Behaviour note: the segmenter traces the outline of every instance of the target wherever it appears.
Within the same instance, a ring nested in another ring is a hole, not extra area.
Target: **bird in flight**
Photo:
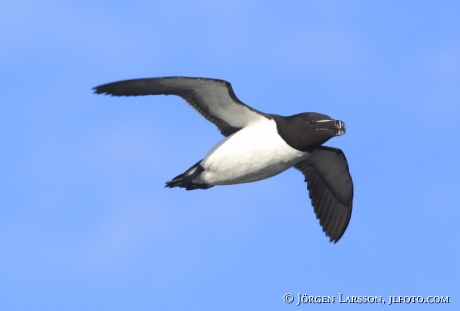
[[[166,182],[166,187],[172,188],[179,187],[187,190],[206,189],[219,185],[228,185],[259,181],[279,174],[291,167],[296,168],[304,175],[312,205],[323,230],[332,242],[336,243],[343,235],[348,226],[352,214],[353,184],[345,154],[339,149],[322,145],[331,138],[345,134],[346,130],[344,122],[333,119],[326,115],[312,112],[301,113],[287,117],[274,114],[263,113],[241,102],[236,96],[229,82],[217,79],[182,77],[162,77],[127,80],[101,85],[94,88],[94,93],[116,96],[174,95],[182,98],[201,115],[216,126],[225,138],[212,147],[202,160],[198,161],[183,173]]]

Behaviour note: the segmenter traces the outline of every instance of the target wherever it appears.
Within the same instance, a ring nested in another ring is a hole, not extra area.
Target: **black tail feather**
[[[187,170],[183,173],[175,177],[170,181],[166,182],[165,187],[172,188],[177,187],[184,188],[187,190],[203,189],[207,189],[213,187],[213,185],[201,184],[193,183],[193,181],[204,169],[200,166],[201,160],[200,160]]]

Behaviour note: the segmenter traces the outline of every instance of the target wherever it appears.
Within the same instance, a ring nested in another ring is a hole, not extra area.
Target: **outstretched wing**
[[[305,176],[305,180],[308,184],[309,195],[317,217],[326,235],[335,243],[342,237],[349,223],[352,211],[353,189],[353,183],[349,171],[347,160],[341,149],[322,146],[315,149],[312,153],[309,158],[296,164],[295,168],[301,171]]]
[[[236,132],[242,128],[269,118],[266,114],[262,113],[243,103],[237,98],[230,83],[224,80],[201,78],[179,77],[165,77],[161,78],[152,78],[128,80],[111,83],[95,87],[94,90],[96,94],[106,94],[114,96],[133,96],[156,95],[176,95],[181,97],[206,119],[215,124],[224,136],[228,136]]]

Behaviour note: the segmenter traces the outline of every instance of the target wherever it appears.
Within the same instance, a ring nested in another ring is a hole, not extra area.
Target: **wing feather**
[[[325,234],[330,238],[331,242],[336,243],[343,235],[348,226],[351,217],[353,196],[353,183],[350,175],[347,160],[341,149],[322,146],[315,149],[312,153],[309,158],[295,165],[295,168],[299,170],[304,174],[311,201],[316,215],[319,220]]]
[[[206,119],[216,125],[224,136],[228,136],[247,126],[271,117],[241,102],[236,96],[230,83],[223,80],[202,78],[180,77],[164,77],[162,78],[153,78],[126,80],[107,84],[95,87],[93,91],[97,94],[106,94],[114,96],[134,96],[157,95],[175,95],[182,98]]]

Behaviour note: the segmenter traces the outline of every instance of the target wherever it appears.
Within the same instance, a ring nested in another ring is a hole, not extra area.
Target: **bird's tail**
[[[193,183],[194,179],[204,170],[200,165],[202,160],[200,160],[187,170],[183,173],[175,177],[170,181],[166,182],[165,187],[172,188],[177,187],[184,188],[187,190],[203,189],[207,189],[213,187],[213,185]]]

